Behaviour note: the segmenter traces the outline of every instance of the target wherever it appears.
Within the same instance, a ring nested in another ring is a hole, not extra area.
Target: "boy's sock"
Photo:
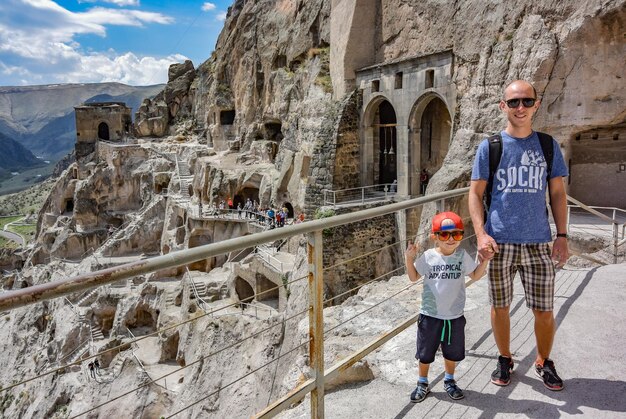
[[[420,376],[418,379],[418,383],[421,383],[428,384],[428,379],[429,378]]]
[[[454,374],[450,374],[446,372],[444,377],[444,381],[454,380]]]

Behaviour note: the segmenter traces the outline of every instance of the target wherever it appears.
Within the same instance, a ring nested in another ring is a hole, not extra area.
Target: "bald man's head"
[[[504,91],[504,100],[508,100],[513,92],[517,92],[529,89],[533,92],[533,98],[537,98],[537,94],[536,90],[532,84],[524,80],[516,80],[507,85]]]

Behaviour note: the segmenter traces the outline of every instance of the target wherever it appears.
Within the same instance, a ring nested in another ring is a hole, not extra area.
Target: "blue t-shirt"
[[[434,249],[428,249],[414,263],[416,270],[423,278],[422,302],[420,313],[436,318],[446,320],[454,319],[463,315],[466,298],[464,277],[476,269],[477,263],[462,249],[457,249],[452,255],[444,256]]]
[[[551,235],[546,204],[547,180],[547,166],[537,134],[533,132],[528,138],[515,138],[502,131],[502,156],[493,180],[492,198],[486,225],[486,232],[498,243],[545,243],[551,241]],[[483,140],[479,145],[473,167],[471,180],[489,180],[489,145],[487,140]],[[551,178],[568,176],[568,171],[558,143],[553,140],[554,151]]]

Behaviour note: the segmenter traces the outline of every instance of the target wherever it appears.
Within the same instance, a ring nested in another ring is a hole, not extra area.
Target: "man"
[[[420,178],[421,194],[424,195],[429,181],[429,174],[426,169],[427,168],[423,168],[421,173],[420,174]]]
[[[502,155],[493,179],[491,203],[485,220],[483,200],[490,174],[489,163],[490,144],[485,139],[479,146],[472,172],[469,199],[469,208],[477,238],[478,252],[483,258],[492,260],[489,267],[489,288],[493,334],[500,354],[497,367],[491,376],[491,383],[502,386],[509,385],[513,364],[510,346],[510,317],[509,308],[512,301],[514,275],[519,271],[524,288],[527,306],[533,310],[537,350],[535,370],[549,390],[562,390],[563,382],[557,373],[553,361],[549,358],[553,343],[555,331],[553,311],[555,268],[564,265],[569,255],[566,230],[566,194],[563,178],[569,175],[557,142],[551,139],[553,153],[550,179],[538,134],[532,130],[532,119],[540,104],[533,86],[525,81],[517,80],[507,86],[498,108],[507,116],[507,127],[501,134]],[[548,244],[552,240],[545,199],[547,185],[549,190],[551,209],[557,232],[551,251]]]

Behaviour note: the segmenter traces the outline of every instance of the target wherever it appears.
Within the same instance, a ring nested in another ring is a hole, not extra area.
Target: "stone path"
[[[451,401],[443,390],[443,367],[440,355],[430,368],[431,393],[421,404],[410,403],[409,398],[417,377],[416,366],[413,356],[415,348],[415,326],[411,327],[365,359],[379,366],[372,381],[346,386],[325,395],[326,418],[424,418],[561,417],[580,416],[598,418],[626,417],[626,373],[623,367],[623,360],[626,354],[626,308],[623,303],[626,299],[626,264],[590,269],[561,270],[557,275],[555,315],[558,328],[552,356],[566,386],[562,392],[552,392],[544,388],[543,383],[534,375],[533,367],[535,346],[532,314],[526,307],[520,282],[516,282],[515,296],[511,309],[511,334],[515,365],[512,383],[507,387],[497,387],[488,381],[495,364],[497,353],[490,327],[487,282],[482,279],[468,289],[466,340],[467,357],[458,367],[456,377],[460,387],[465,390],[466,398],[459,401]],[[310,401],[308,396],[297,408],[281,413],[280,418],[309,418]]]

